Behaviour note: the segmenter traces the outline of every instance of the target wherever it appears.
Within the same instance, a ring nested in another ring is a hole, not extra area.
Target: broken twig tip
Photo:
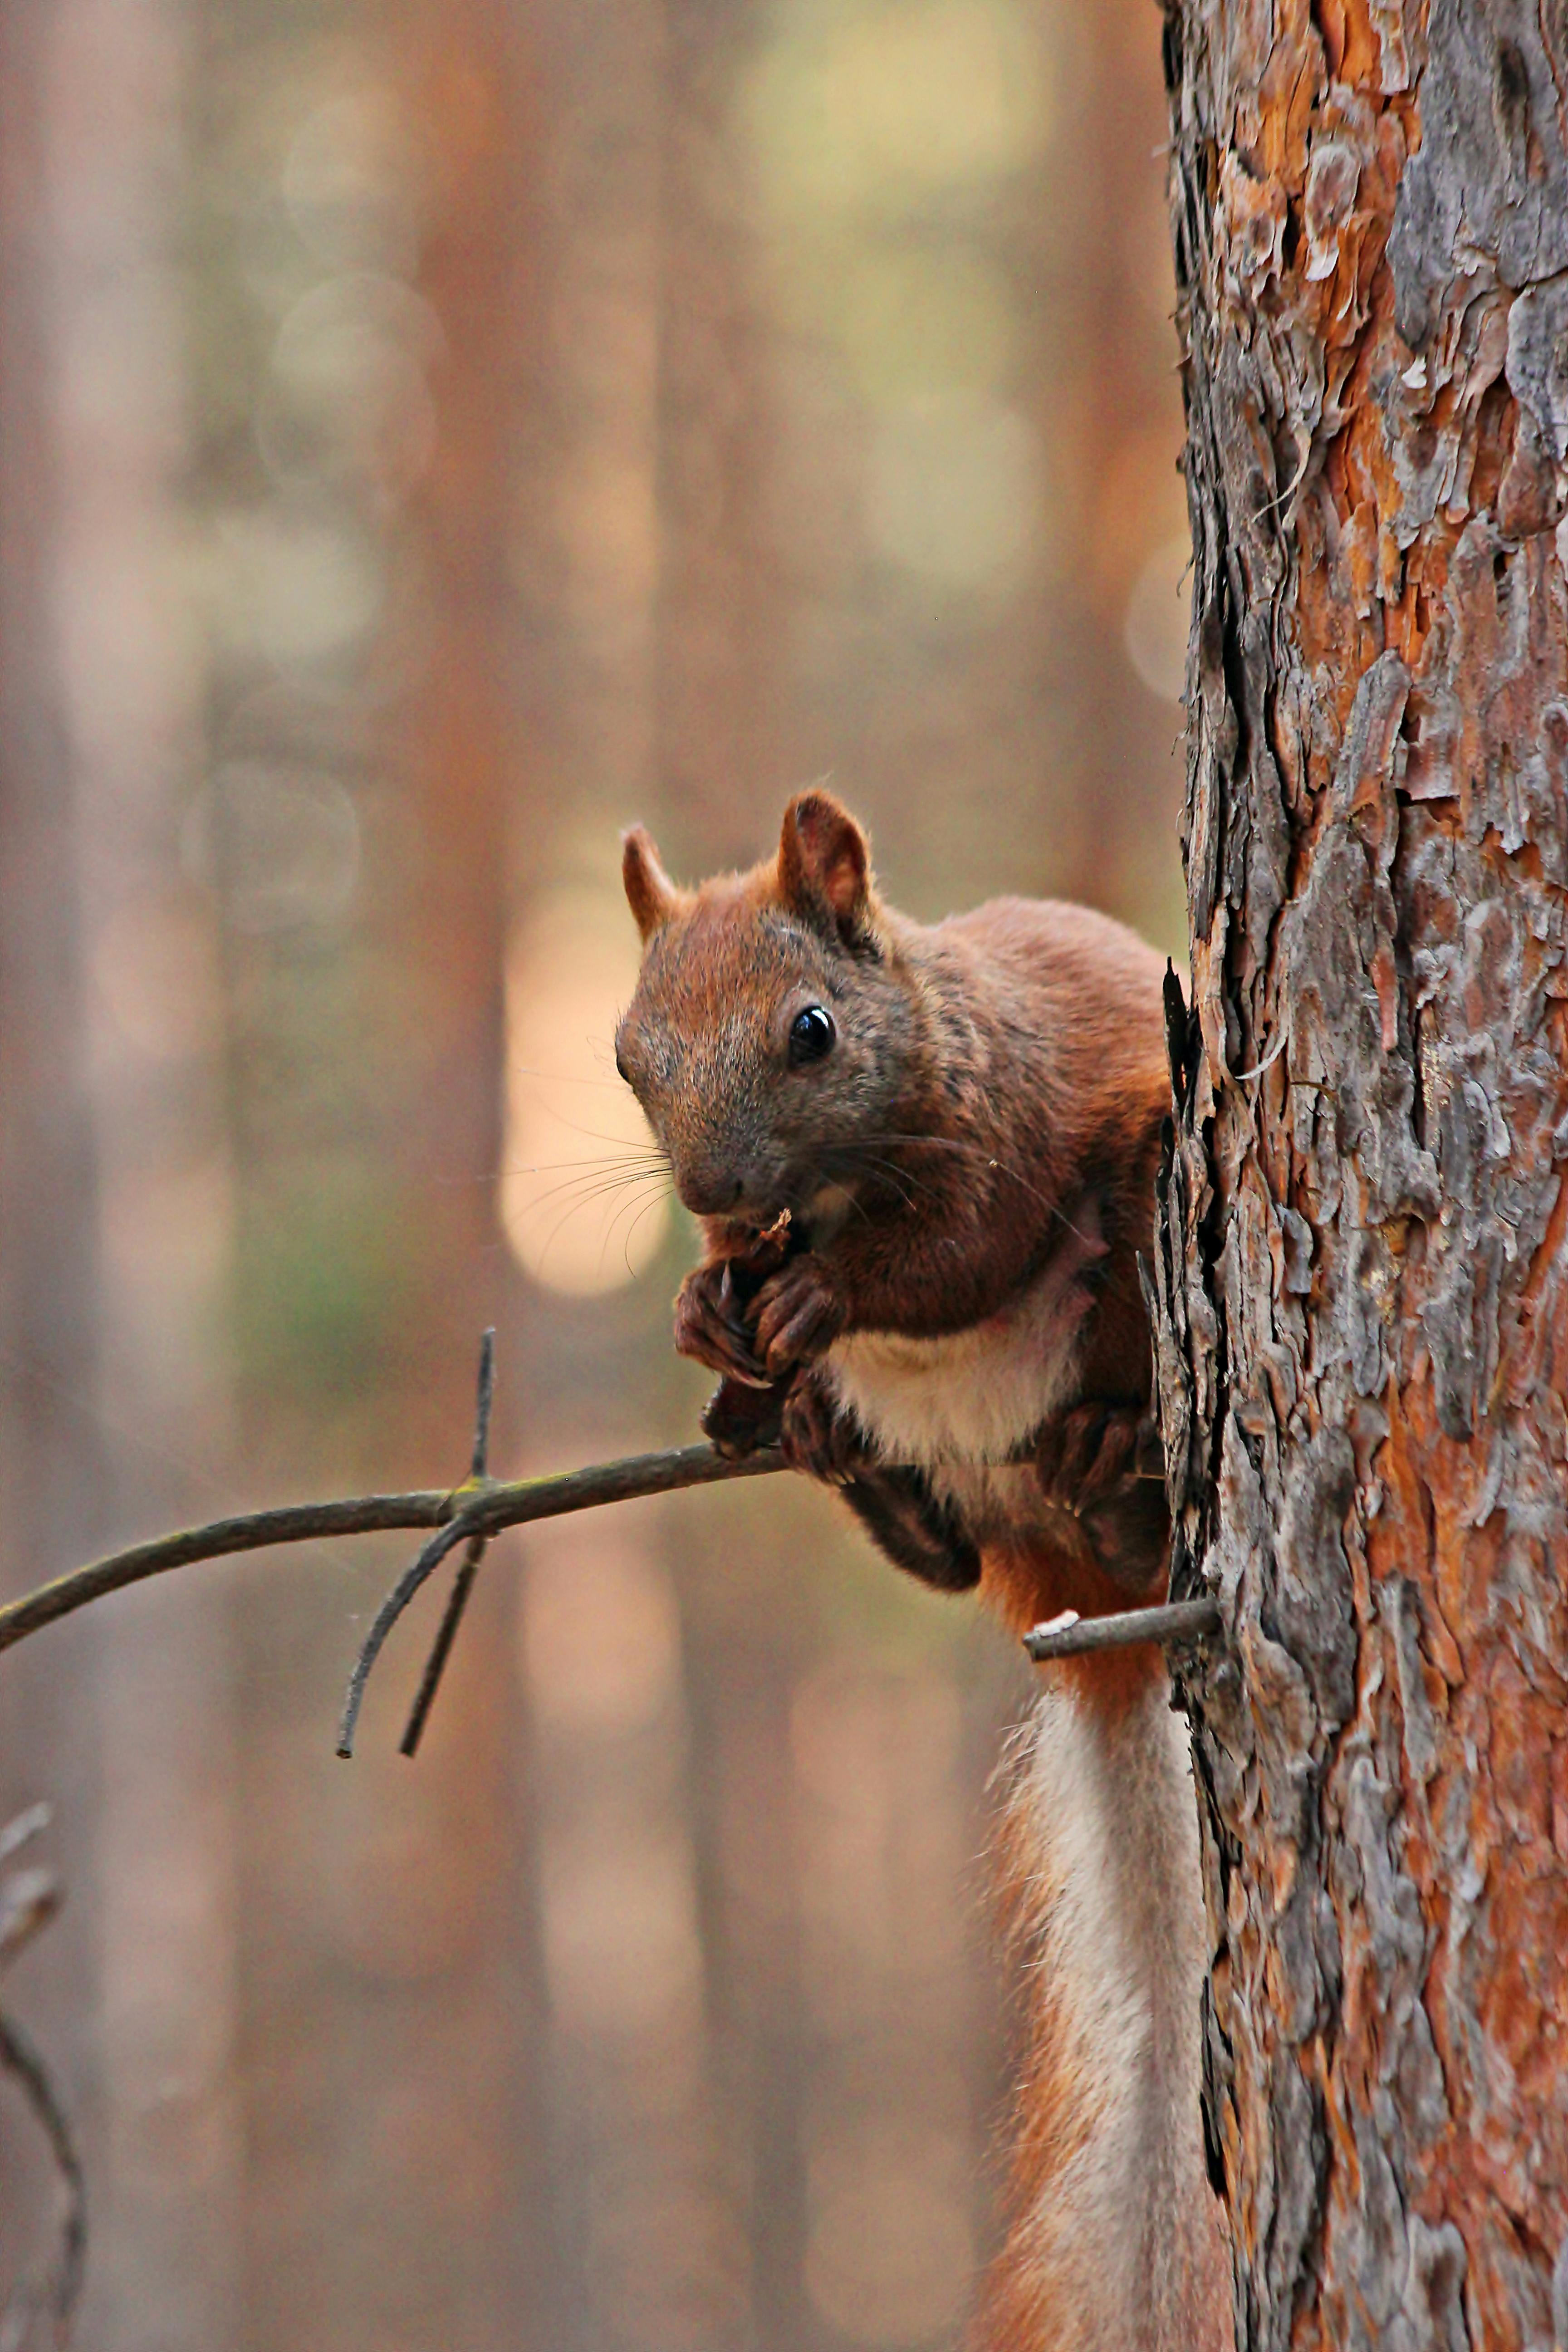
[[[1025,1651],[1035,1664],[1049,1664],[1063,1658],[1153,1643],[1160,1643],[1195,1639],[1220,1630],[1219,1604],[1210,1596],[1086,1619],[1068,1610],[1031,1630],[1024,1638]]]

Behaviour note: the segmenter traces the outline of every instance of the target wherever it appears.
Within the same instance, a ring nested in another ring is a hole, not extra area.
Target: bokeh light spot
[[[854,2343],[889,2347],[922,2343],[949,2330],[961,2311],[972,2275],[974,2252],[966,2217],[967,2189],[962,2147],[953,2137],[900,2117],[845,2133],[819,2150],[810,2166],[806,2283],[812,2302],[826,2319]]]
[[[1123,641],[1135,671],[1151,691],[1170,701],[1180,702],[1184,688],[1191,597],[1187,574],[1191,558],[1190,540],[1184,533],[1163,541],[1147,560],[1136,581],[1127,606]]]
[[[750,108],[765,200],[784,215],[860,209],[897,213],[920,193],[942,193],[1019,170],[1038,152],[1049,123],[1044,63],[1037,31],[1021,10],[989,0],[932,0],[932,4],[852,13],[825,36],[782,40],[767,56],[755,78]]]
[[[973,394],[952,394],[911,401],[887,419],[873,440],[868,479],[868,523],[879,551],[910,571],[955,589],[973,589],[1000,577],[1010,583],[1039,541],[1042,500],[1037,436],[1025,417],[994,401]]]
[[[905,248],[879,238],[861,257],[846,254],[837,278],[837,334],[862,395],[877,407],[953,391],[996,392],[1013,370],[1016,343],[1016,308],[1002,273],[973,253],[923,242]]]
[[[282,195],[297,230],[321,260],[337,268],[378,268],[399,277],[411,274],[418,251],[417,220],[409,188],[413,147],[408,120],[391,92],[368,87],[331,100],[313,110],[293,142],[282,172]]]
[[[613,1066],[615,1024],[636,983],[638,959],[635,929],[619,896],[574,888],[552,895],[532,908],[520,928],[508,960],[505,1142],[500,1210],[509,1244],[523,1270],[546,1288],[578,1297],[605,1293],[634,1280],[658,1254],[668,1224],[668,1188],[647,1122]]]

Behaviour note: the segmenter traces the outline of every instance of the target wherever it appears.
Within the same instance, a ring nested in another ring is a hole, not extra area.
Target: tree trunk
[[[1568,1503],[1564,885],[1568,877],[1568,620],[1563,458],[1568,453],[1568,16],[1501,0],[1182,1],[1165,26],[1194,567],[1186,834],[1194,1004],[1172,1024],[1178,1105],[1157,1266],[1161,1391],[1177,1524],[1175,1587],[1219,1593],[1225,1633],[1184,1676],[1194,1726],[1214,1963],[1205,2017],[1207,2121],[1234,2226],[1238,2346],[1542,2347],[1568,2342],[1568,1620],[1562,1587]]]

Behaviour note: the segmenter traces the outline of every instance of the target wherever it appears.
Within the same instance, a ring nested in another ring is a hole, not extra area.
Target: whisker
[[[629,1274],[635,1272],[631,1265],[630,1255],[631,1246],[637,1229],[642,1219],[659,1205],[658,1197],[645,1203],[634,1217],[626,1232],[624,1244],[625,1260]]]
[[[572,1219],[591,1203],[584,1200],[569,1201],[556,1217],[537,1246],[538,1260],[542,1265],[559,1236]]]
[[[615,1223],[623,1216],[639,1193],[652,1184],[657,1187],[654,1198],[673,1197],[673,1183],[668,1170],[660,1170],[643,1176],[624,1188],[626,1197],[613,1212],[609,1229],[613,1233]]]
[[[540,1247],[539,1261],[542,1264],[554,1242],[570,1220],[584,1207],[590,1205],[590,1201],[586,1199],[570,1202],[552,1226]],[[644,1179],[643,1182],[651,1182],[652,1179]],[[603,1246],[601,1252],[601,1264],[603,1255]],[[656,1203],[649,1202],[650,1207]]]
[[[867,1152],[858,1154],[859,1164],[873,1170],[892,1186],[906,1207],[913,1211],[916,1205],[912,1193],[907,1190],[905,1171],[898,1170],[895,1164]],[[932,1188],[920,1185],[919,1180],[910,1176],[907,1181],[920,1190],[932,1193]]]
[[[868,1145],[883,1144],[947,1150],[984,1161],[987,1167],[1006,1174],[1041,1198],[1045,1198],[1016,1164],[985,1144],[960,1138],[950,1138],[888,1130],[857,1140],[846,1148],[856,1149],[862,1141]]]
[[[630,1215],[630,1222],[626,1230],[623,1245],[625,1261],[628,1274],[634,1273],[630,1259],[631,1238],[642,1218],[660,1206],[663,1196],[657,1193],[638,1205],[634,1196],[619,1204],[607,1224],[601,1246],[600,1258],[601,1265],[623,1218]]]
[[[595,1180],[586,1182],[571,1182],[552,1187],[524,1202],[517,1213],[520,1222],[524,1222],[538,1212],[567,1195],[567,1214],[623,1190],[636,1190],[646,1184],[668,1182],[668,1171],[659,1170]]]
[[[872,1169],[932,1199],[940,1197],[936,1187],[911,1170],[875,1151],[869,1142],[858,1141],[837,1148],[829,1164],[840,1167],[847,1173],[858,1168]]]
[[[986,1145],[965,1139],[883,1130],[868,1138],[855,1139],[837,1149],[841,1157],[851,1158],[857,1155],[873,1164],[871,1150],[876,1144],[942,1150],[984,1162],[987,1168],[1004,1175],[1037,1200],[1050,1216],[1057,1218],[1069,1232],[1079,1232],[1059,1204],[1023,1172],[1016,1163],[989,1149]],[[920,1181],[907,1168],[900,1171],[911,1182]]]
[[[637,1167],[668,1167],[667,1157],[657,1149],[647,1150],[635,1148],[623,1154],[607,1155],[599,1159],[550,1162],[508,1162],[475,1177],[438,1179],[441,1184],[454,1188],[468,1185],[493,1185],[510,1177],[550,1173],[580,1169],[585,1171]]]
[[[642,1148],[632,1136],[609,1134],[588,1128],[566,1117],[558,1110],[549,1109],[548,1114],[554,1122],[568,1132],[612,1145],[626,1145],[634,1148]]]
[[[660,1160],[649,1159],[581,1164],[574,1170],[573,1163],[516,1163],[502,1168],[498,1173],[498,1179],[543,1177],[560,1173],[563,1169],[573,1171],[561,1174],[561,1183],[591,1182],[639,1174],[658,1172],[668,1165]]]
[[[660,1160],[581,1160],[581,1163],[566,1160],[542,1163],[540,1160],[521,1160],[513,1166],[500,1170],[502,1176],[560,1176],[559,1191],[575,1183],[616,1183],[626,1176],[658,1176],[668,1171],[668,1163]]]

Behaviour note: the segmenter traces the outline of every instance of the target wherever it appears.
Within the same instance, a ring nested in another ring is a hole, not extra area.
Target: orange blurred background
[[[668,1310],[693,1235],[658,1182],[623,1181],[638,1134],[608,1048],[636,959],[617,883],[619,826],[644,817],[684,877],[765,852],[789,792],[822,775],[869,821],[889,895],[925,916],[1008,888],[1087,897],[1175,950],[1185,937],[1176,835],[1186,547],[1153,0],[16,0],[0,22],[0,1437],[6,1596],[135,1535],[266,1500],[458,1480],[467,1466],[479,1331],[499,1327],[495,1469],[510,1475],[691,1437],[705,1381],[669,1353]],[[393,1752],[438,1602],[404,1625],[373,1689],[357,1763],[332,1759],[337,1699],[358,1638],[409,1544],[382,1538],[195,1568],[101,1605],[0,1661],[0,1801],[51,1801],[68,1911],[8,1980],[7,2001],[52,2057],[87,2158],[93,2236],[81,2344],[100,2352],[899,2352],[952,2342],[994,2236],[1006,2000],[986,1943],[988,1777],[1028,1683],[1003,1636],[879,1562],[827,1496],[785,1481],[626,1507],[496,1545],[418,1761]],[[0,2090],[0,2263],[11,2279],[44,2247],[54,2193],[32,2124]]]

